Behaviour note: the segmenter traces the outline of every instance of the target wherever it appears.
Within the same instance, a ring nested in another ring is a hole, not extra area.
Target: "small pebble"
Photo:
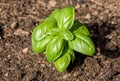
[[[107,8],[104,12],[107,14],[110,12]]]
[[[11,25],[11,28],[14,29],[17,27],[17,22],[13,22]]]
[[[26,54],[27,52],[28,54],[28,48],[25,48],[21,51]]]
[[[56,1],[54,0],[50,0],[49,3],[50,6],[52,7],[56,5]]]
[[[76,4],[75,9],[79,9],[80,7],[80,5],[78,4]]]
[[[102,63],[106,66],[110,65],[110,61],[107,60]]]
[[[14,33],[14,35],[21,36],[29,36],[30,33],[27,31],[25,31],[21,29],[17,29]]]
[[[87,19],[91,19],[91,15],[92,14],[88,13],[85,18]]]
[[[8,73],[4,73],[6,74],[3,76],[8,77]]]
[[[63,77],[63,79],[67,79],[70,75],[71,74],[64,74]]]
[[[84,7],[82,8],[86,7],[86,4],[82,4],[81,7]]]

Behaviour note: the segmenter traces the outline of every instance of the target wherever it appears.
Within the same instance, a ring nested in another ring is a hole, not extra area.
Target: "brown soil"
[[[0,81],[120,81],[120,0],[0,0]],[[73,5],[75,7],[76,19],[87,25],[91,33],[91,35],[96,47],[96,52],[94,56],[92,57],[84,56],[80,54],[76,53],[77,58],[74,62],[74,63],[70,65],[66,71],[62,73],[57,72],[53,64],[47,62],[46,58],[45,58],[44,54],[34,54],[31,48],[31,34],[35,26],[39,23],[51,13],[54,9],[58,7],[61,8],[69,5]]]

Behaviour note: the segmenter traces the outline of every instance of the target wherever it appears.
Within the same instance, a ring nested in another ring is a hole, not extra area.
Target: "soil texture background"
[[[120,0],[0,0],[0,81],[120,81]],[[47,17],[48,17],[55,8],[62,8],[69,5],[73,5],[75,9],[75,18],[87,26],[90,31],[92,39],[95,43],[96,51],[95,55],[92,57],[85,56],[81,54],[76,53],[76,60],[68,67],[67,71],[66,71],[62,73],[57,72],[57,71],[52,63],[48,63],[46,59],[44,54],[34,54],[31,48],[31,36],[32,32],[36,25],[37,25]]]

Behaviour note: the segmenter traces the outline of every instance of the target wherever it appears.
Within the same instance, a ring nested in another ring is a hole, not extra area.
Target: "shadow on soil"
[[[86,57],[86,56],[81,54],[77,52],[75,52],[75,56],[76,58],[74,62],[73,60],[73,64],[72,62],[68,67],[67,71],[70,72],[77,66],[79,66],[79,67],[83,64]]]
[[[100,49],[100,53],[112,59],[119,57],[120,57],[120,51],[118,47],[115,48],[115,50],[112,50],[112,46],[109,46],[109,44],[107,48],[107,44],[111,41],[111,39],[107,39],[106,36],[108,35],[113,31],[118,30],[116,28],[117,24],[112,24],[104,23],[100,26],[96,23],[92,26],[89,27],[94,29],[91,30],[94,32],[94,33],[92,37],[92,39],[94,42],[97,48],[98,46]]]
[[[2,24],[0,24],[0,37],[3,38],[2,35],[3,37],[3,33]]]
[[[114,59],[118,57],[120,57],[120,50],[118,49],[114,50],[108,49],[106,49],[106,45],[109,41],[110,43],[110,39],[108,39],[107,40],[106,35],[109,35],[112,31],[117,30],[116,27],[118,25],[113,24],[115,25],[111,24],[108,24],[107,22],[105,23],[103,23],[100,27],[98,23],[94,23],[93,25],[91,24],[86,24],[87,27],[89,27],[89,30],[92,31],[92,39],[94,43],[96,48],[98,48],[96,47],[100,48],[100,54],[102,54],[112,59]],[[83,55],[79,53],[75,52],[75,54],[76,58],[74,62],[70,64],[67,70],[69,72],[71,72],[72,71],[74,67],[79,66],[81,66],[84,62],[84,61],[87,56]],[[98,52],[97,49],[96,52]]]

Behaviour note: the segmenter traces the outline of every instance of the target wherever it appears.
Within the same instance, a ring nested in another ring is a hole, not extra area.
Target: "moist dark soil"
[[[120,81],[120,0],[0,0],[0,81]],[[77,53],[75,53],[76,57],[77,57],[75,61],[72,63],[70,65],[66,71],[62,73],[60,73],[57,71],[52,63],[48,63],[46,59],[44,54],[36,54],[32,51],[31,46],[31,35],[34,28],[56,8],[62,8],[69,5],[73,5],[75,7],[75,11],[76,15],[75,19],[79,20],[79,21],[87,26],[90,31],[92,40],[94,41],[96,49],[96,51],[95,55],[91,57],[87,56]]]

